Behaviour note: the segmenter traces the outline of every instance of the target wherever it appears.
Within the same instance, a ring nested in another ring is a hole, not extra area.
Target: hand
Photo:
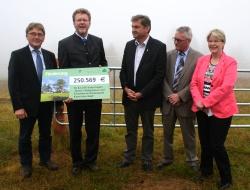
[[[72,98],[68,98],[64,100],[65,103],[69,103],[73,102],[73,99]]]
[[[133,101],[138,101],[142,96],[143,95],[139,92],[136,92],[131,89],[130,89],[127,87],[125,87],[124,90],[126,93],[128,98]]]
[[[14,112],[17,118],[19,119],[23,119],[28,117],[27,113],[26,113],[25,109],[21,108],[23,109],[19,109]]]
[[[124,90],[126,93],[128,98],[133,101],[136,101],[135,92],[129,88],[127,87],[125,87]]]
[[[179,105],[181,100],[180,99],[179,95],[176,93],[170,95],[169,94],[168,99],[171,104],[176,106]]]
[[[140,98],[142,98],[142,93],[138,92],[137,91],[134,95],[138,101]]]
[[[199,110],[203,110],[205,107],[203,103],[199,100],[200,101],[196,102],[196,106],[198,109]]]

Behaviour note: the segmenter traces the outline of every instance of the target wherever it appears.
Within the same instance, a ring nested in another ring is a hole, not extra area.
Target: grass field
[[[69,97],[69,93],[44,93],[42,94],[41,95],[41,100],[44,101],[50,101],[63,100],[67,99]]]
[[[58,163],[60,167],[59,171],[51,172],[38,166],[39,158],[37,147],[38,135],[38,131],[36,126],[33,135],[33,153],[34,157],[33,164],[33,173],[32,178],[23,181],[20,176],[20,167],[17,146],[18,135],[19,131],[18,121],[13,115],[11,105],[9,101],[1,101],[0,106],[0,190],[28,190],[30,189],[39,190],[114,190],[210,190],[217,189],[215,185],[218,179],[218,172],[215,168],[215,175],[208,181],[202,184],[196,183],[193,179],[196,174],[186,166],[182,138],[180,129],[176,129],[174,147],[175,160],[174,164],[161,171],[153,170],[153,172],[146,173],[141,170],[140,156],[141,138],[142,132],[140,128],[139,132],[138,145],[136,162],[131,167],[124,169],[120,169],[116,168],[117,163],[122,160],[122,153],[125,147],[124,137],[125,133],[125,128],[101,127],[100,146],[100,150],[98,160],[98,165],[101,169],[97,172],[83,171],[80,176],[74,177],[71,174],[71,158],[69,152],[69,142],[67,128],[63,128],[67,132],[63,134],[53,133],[53,153],[52,158]],[[242,128],[231,128],[227,140],[226,144],[231,161],[234,184],[232,190],[250,190],[250,129]],[[162,128],[156,128],[155,133],[154,157],[153,162],[155,165],[162,158],[162,141],[163,137]],[[247,101],[250,102],[250,95],[240,93],[236,95],[241,102]],[[5,99],[9,95],[1,89],[6,89],[6,84],[0,83],[0,94],[0,98]],[[236,118],[233,123],[250,123],[249,118],[241,119]],[[242,107],[240,113],[249,113],[249,107]],[[110,110],[109,106],[105,105],[104,110]],[[110,120],[106,116],[102,120]],[[197,139],[198,152],[199,154],[199,144]]]

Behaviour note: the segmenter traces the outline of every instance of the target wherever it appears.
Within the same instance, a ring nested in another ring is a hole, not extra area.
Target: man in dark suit
[[[161,100],[162,83],[164,75],[164,70],[166,59],[166,45],[159,41],[149,36],[149,33],[151,29],[151,22],[148,16],[142,15],[137,15],[132,17],[132,34],[135,39],[128,42],[125,47],[120,75],[120,79],[123,90],[123,102],[125,114],[125,120],[127,129],[127,133],[125,137],[127,148],[124,154],[124,159],[118,166],[122,168],[127,167],[134,161],[135,157],[137,140],[138,122],[139,116],[141,117],[143,130],[142,145],[142,169],[145,171],[151,171],[153,167],[152,164],[152,158],[154,138],[154,115],[156,108],[160,106]]]
[[[39,143],[40,165],[46,167],[51,170],[57,170],[58,166],[50,160],[51,154],[51,143],[52,139],[51,134],[51,124],[53,108],[53,102],[40,102],[41,84],[42,70],[47,69],[52,69],[56,68],[56,61],[55,56],[53,53],[41,48],[43,42],[45,37],[45,31],[43,25],[39,23],[30,23],[26,30],[26,35],[29,45],[18,50],[12,52],[9,64],[8,73],[8,81],[9,91],[15,115],[19,119],[20,123],[19,148],[19,152],[21,160],[22,172],[23,177],[30,177],[32,173],[32,155],[31,136],[36,120],[38,120],[39,134]]]
[[[101,100],[80,100],[74,101],[71,99],[67,99],[66,102],[68,113],[70,136],[70,141],[71,153],[73,165],[72,170],[72,175],[78,175],[83,167],[92,170],[97,170],[96,163],[99,145],[99,139],[100,125],[102,102]],[[88,33],[91,21],[91,17],[90,12],[86,9],[81,8],[74,11],[73,16],[73,23],[76,30],[74,34],[60,41],[58,48],[58,54],[59,64],[61,68],[81,68],[92,67],[107,66],[107,62],[105,56],[102,39]],[[83,115],[83,111],[85,114],[85,128],[87,136],[86,143],[85,158],[82,157],[81,144]]]
[[[174,132],[176,121],[178,118],[181,127],[186,155],[186,160],[188,164],[192,169],[197,170],[198,168],[198,160],[196,152],[196,146],[195,135],[194,122],[195,118],[194,114],[191,110],[192,102],[192,98],[190,93],[189,84],[191,80],[195,67],[197,60],[202,54],[194,50],[190,46],[192,38],[192,32],[190,28],[186,26],[182,26],[177,29],[175,35],[173,39],[176,48],[172,50],[167,53],[167,58],[164,83],[163,84],[163,93],[162,112],[162,116],[164,132],[164,159],[157,165],[158,169],[161,169],[168,165],[172,164],[174,158],[173,153],[173,142]]]

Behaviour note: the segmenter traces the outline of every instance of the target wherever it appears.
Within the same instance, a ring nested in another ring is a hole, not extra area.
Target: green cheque
[[[108,67],[91,67],[89,68],[60,69],[44,70],[43,73],[42,83],[41,90],[41,102],[50,101],[57,101],[64,100],[68,98],[72,98],[74,100],[80,100],[103,99],[109,99],[110,97],[109,71]]]

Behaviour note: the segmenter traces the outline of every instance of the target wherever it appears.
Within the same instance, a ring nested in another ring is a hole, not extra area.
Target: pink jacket
[[[192,111],[197,112],[198,110],[196,106],[196,102],[200,101],[204,104],[206,108],[210,108],[212,112],[216,117],[221,118],[225,118],[229,117],[238,112],[238,108],[236,104],[236,100],[233,89],[237,78],[237,64],[236,60],[229,56],[223,53],[215,69],[215,70],[211,86],[211,90],[209,96],[204,98],[203,95],[204,77],[210,61],[210,55],[206,55],[199,58],[191,81],[190,88],[194,103],[193,103],[192,107]]]

